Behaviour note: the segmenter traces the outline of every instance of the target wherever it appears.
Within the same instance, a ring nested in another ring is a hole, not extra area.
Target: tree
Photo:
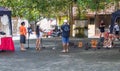
[[[66,14],[67,12],[68,6],[71,1],[67,0],[0,0],[1,7],[2,6],[4,6],[11,9],[12,11],[12,16],[26,17],[27,18],[31,20],[34,20],[41,16],[49,17],[53,17],[58,16],[62,14]]]

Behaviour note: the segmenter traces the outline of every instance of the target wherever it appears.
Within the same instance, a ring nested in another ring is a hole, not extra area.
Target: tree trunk
[[[96,1],[96,4],[98,4],[96,7],[95,19],[94,23],[95,25],[95,36],[97,33],[97,29],[96,31],[97,27],[96,29],[97,25],[97,19],[98,13],[97,13],[99,9],[99,1]]]
[[[73,9],[73,4],[72,2],[69,8],[69,17],[70,21],[69,19],[70,29],[70,37],[72,37],[73,30],[72,29],[74,21],[73,20],[73,14],[72,7]]]

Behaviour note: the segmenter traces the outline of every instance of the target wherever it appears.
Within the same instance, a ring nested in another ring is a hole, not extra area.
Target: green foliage
[[[115,9],[119,10],[117,9],[119,8],[120,10],[120,7],[118,7],[117,6],[120,6],[118,4],[119,2],[117,1],[120,1],[120,0],[81,0],[77,0],[77,4],[78,4],[80,8],[81,18],[83,18],[84,17],[85,19],[85,15],[83,14],[87,14],[89,11],[93,11],[97,13],[96,14],[102,10],[104,11],[105,9],[111,7],[111,5],[115,5],[116,2],[116,5]]]
[[[106,5],[110,3],[118,3],[119,0],[0,0],[0,6],[4,6],[10,9],[11,9],[12,13],[12,16],[15,16],[24,17],[30,20],[35,20],[39,18],[40,16],[47,17],[57,17],[61,15],[68,15],[68,11],[70,7],[70,5],[72,5],[74,3],[78,4],[80,9],[80,13],[82,14],[82,18],[84,14],[87,13],[88,8],[89,9],[94,11],[98,11],[105,8]]]
[[[96,11],[103,9],[105,9],[106,5],[110,3],[111,2],[113,2],[113,0],[78,0],[78,3],[81,8],[81,10],[88,10],[89,9],[94,11],[98,10]]]
[[[49,17],[56,17],[63,14],[67,14],[67,13],[69,6],[69,4],[73,1],[67,0],[0,0],[0,5],[3,6],[4,6],[11,9],[12,13],[12,16],[15,16],[24,17],[30,20],[35,20],[39,18],[40,16]]]

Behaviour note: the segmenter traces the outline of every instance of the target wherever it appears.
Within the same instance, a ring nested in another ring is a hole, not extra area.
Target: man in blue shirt
[[[61,25],[62,35],[62,40],[63,48],[62,52],[68,52],[69,42],[70,30],[70,26],[67,22],[67,20],[64,20],[64,22],[62,26]]]

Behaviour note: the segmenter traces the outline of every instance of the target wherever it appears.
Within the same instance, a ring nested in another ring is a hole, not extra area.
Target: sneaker
[[[67,51],[63,50],[61,52],[65,53]]]
[[[103,48],[107,48],[108,47],[104,45]]]
[[[35,49],[38,51],[42,50],[38,47],[38,48]]]
[[[108,48],[112,48],[112,45],[109,45]]]
[[[68,50],[67,48],[66,52],[70,51]]]
[[[21,48],[21,51],[26,51],[26,49],[25,48]]]

